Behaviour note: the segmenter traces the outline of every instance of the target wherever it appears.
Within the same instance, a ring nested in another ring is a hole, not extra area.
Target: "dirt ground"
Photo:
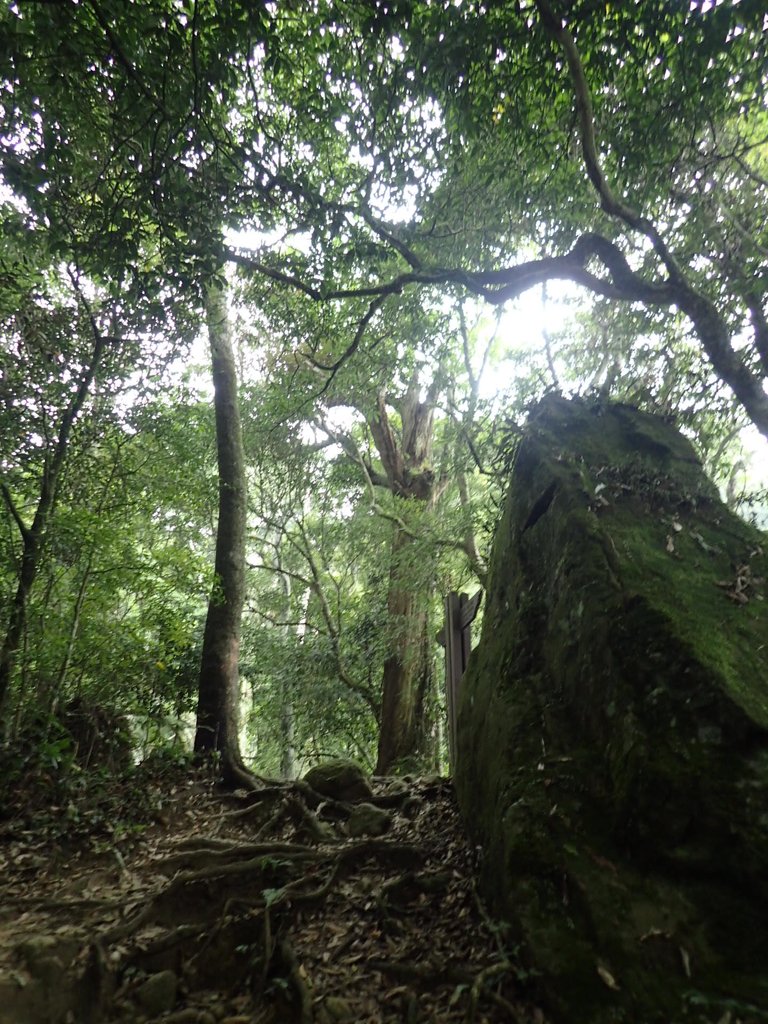
[[[493,921],[477,896],[474,877],[475,855],[463,834],[449,780],[435,778],[377,779],[361,797],[343,799],[321,794],[305,783],[266,783],[258,792],[221,793],[210,778],[187,771],[143,776],[142,822],[128,812],[114,824],[103,811],[74,803],[17,813],[0,825],[0,1024],[109,1024],[163,1021],[175,1024],[424,1024],[428,1022],[480,1024],[544,1024],[544,1013],[529,1000],[530,979],[503,925]]]

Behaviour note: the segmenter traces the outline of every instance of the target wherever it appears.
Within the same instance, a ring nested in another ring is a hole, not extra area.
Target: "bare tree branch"
[[[389,231],[384,223],[373,215],[368,208],[364,207],[359,212],[364,221],[377,235],[399,253],[414,271],[420,271],[422,267],[422,261],[408,246],[391,231]]]
[[[14,502],[9,490],[4,481],[0,481],[0,490],[10,513],[18,528],[23,540],[27,540],[30,536],[30,532]]]
[[[348,672],[343,662],[341,651],[339,630],[328,601],[317,564],[313,554],[311,545],[300,522],[297,526],[302,538],[301,546],[294,540],[294,545],[302,553],[308,564],[312,578],[309,585],[319,602],[322,616],[330,640],[338,677],[348,689],[362,697],[374,716],[375,721],[379,723],[380,709],[367,688],[353,679]]]
[[[322,290],[314,287],[297,277],[286,273],[233,249],[225,250],[225,258],[240,266],[297,289],[315,301],[325,301],[364,297],[384,297],[400,293],[410,285],[458,285],[497,306],[518,297],[530,288],[552,279],[571,280],[607,297],[669,306],[674,300],[670,281],[650,282],[632,270],[624,255],[615,243],[597,233],[587,232],[578,238],[569,252],[563,255],[542,258],[491,271],[467,271],[460,269],[439,267],[403,273],[385,282],[360,287]],[[362,331],[358,331],[353,342],[338,361],[328,364],[312,361],[317,368],[334,372],[359,346]],[[586,269],[592,259],[599,260],[609,275],[608,279],[598,277]],[[366,315],[363,330],[380,305],[376,305]]]

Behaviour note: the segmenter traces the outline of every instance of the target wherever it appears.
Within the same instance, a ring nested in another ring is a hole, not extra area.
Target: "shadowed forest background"
[[[214,3],[210,0],[85,0],[79,3],[11,2],[1,15],[0,460],[0,727],[15,774],[146,758],[156,752],[215,754],[229,783],[251,785],[249,771],[292,778],[326,756],[350,756],[378,772],[447,768],[441,653],[435,642],[445,594],[482,586],[505,473],[529,405],[551,390],[620,400],[669,417],[688,435],[731,506],[763,517],[768,422],[766,17],[763,3],[466,2]]]

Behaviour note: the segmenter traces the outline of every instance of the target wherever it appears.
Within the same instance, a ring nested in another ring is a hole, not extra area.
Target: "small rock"
[[[156,1016],[172,1009],[176,1001],[178,984],[178,979],[173,971],[166,970],[150,976],[136,989],[135,996],[136,1000],[145,1011],[151,1016]]]
[[[399,779],[394,779],[387,785],[379,799],[380,804],[392,807],[400,804],[410,795],[411,789],[406,783]]]
[[[333,996],[329,996],[325,998],[323,1005],[330,1020],[337,1022],[349,1022],[355,1019],[355,1012],[348,1001],[340,997]]]
[[[303,781],[319,794],[340,801],[354,801],[371,799],[372,795],[370,783],[362,768],[355,761],[338,759],[322,763],[307,771]]]
[[[391,823],[391,817],[390,813],[369,803],[360,803],[353,808],[347,824],[347,832],[352,838],[366,835],[379,836],[387,831]]]

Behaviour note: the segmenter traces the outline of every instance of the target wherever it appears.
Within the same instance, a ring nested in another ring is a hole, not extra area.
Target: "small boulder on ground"
[[[345,802],[353,802],[370,799],[373,794],[368,778],[362,768],[354,760],[336,759],[315,766],[306,773],[303,781],[318,793],[329,798]]]
[[[170,1011],[176,1002],[178,983],[177,977],[173,971],[165,970],[152,975],[143,982],[136,991],[136,999],[140,1006],[152,1017]]]
[[[358,837],[366,835],[373,836],[383,835],[389,828],[391,823],[391,813],[372,804],[363,802],[354,807],[347,824],[348,834],[352,837]]]

